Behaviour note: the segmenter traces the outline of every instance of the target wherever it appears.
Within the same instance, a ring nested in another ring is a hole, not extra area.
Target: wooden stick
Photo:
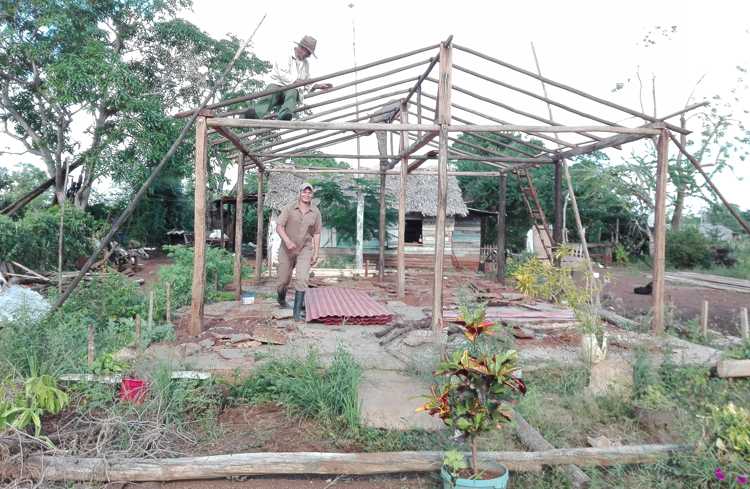
[[[722,378],[750,377],[750,360],[740,360],[722,359],[717,364],[717,375]]]
[[[95,333],[93,323],[88,325],[87,350],[87,364],[89,369],[93,368],[93,364],[95,359]]]
[[[142,351],[142,324],[140,315],[136,313],[134,326],[135,330],[135,344],[137,351]]]
[[[671,133],[669,136],[678,148],[690,161],[696,169],[702,175],[706,182],[714,192],[722,201],[725,206],[735,218],[738,222],[741,225],[748,235],[750,235],[750,226],[739,214],[726,199],[703,169],[700,164],[675,137]]]
[[[257,176],[258,185],[257,196],[257,206],[256,211],[257,215],[256,240],[256,283],[260,284],[262,279],[263,251],[264,221],[263,207],[264,197],[264,172],[259,172]]]
[[[165,302],[165,318],[167,323],[172,323],[171,306],[171,282],[166,282],[166,289],[165,293],[166,297]]]
[[[516,429],[516,433],[523,444],[533,451],[540,452],[556,449],[555,447],[546,440],[541,433],[532,426],[515,410],[513,413],[513,419]],[[567,465],[563,467],[574,487],[579,488],[586,487],[590,484],[591,480],[577,465]]]
[[[399,173],[400,177],[398,216],[398,236],[397,259],[397,296],[402,300],[405,296],[405,241],[406,211],[408,176],[408,159],[402,159]],[[400,120],[402,126],[408,123],[408,113],[406,105],[402,103],[400,113]],[[400,145],[399,152],[403,153],[406,148],[407,133],[403,130],[400,134]]]
[[[555,81],[527,70],[520,68],[500,60],[463,46],[455,45],[456,49],[467,52],[515,71],[536,79],[596,102],[635,116],[651,122],[658,122],[658,119],[647,114],[639,112],[617,104]],[[686,131],[677,126],[668,125],[669,129],[681,133]],[[688,130],[685,134],[689,134]]]
[[[537,126],[515,125],[453,125],[448,127],[448,132],[530,132],[553,133],[572,133],[595,132],[604,132],[620,134],[659,135],[659,129],[643,127],[639,128],[600,126]]]
[[[366,475],[411,472],[433,472],[439,470],[443,463],[444,451],[423,452],[337,453],[301,452],[241,453],[222,455],[176,458],[148,459],[86,458],[36,455],[28,458],[23,467],[25,477],[55,481],[69,480],[92,481],[126,480],[136,482],[144,481],[199,480],[223,478],[234,476],[296,474],[335,474]],[[530,452],[479,452],[478,457],[481,469],[493,469],[502,464],[512,471],[536,471],[540,465],[558,465],[603,466],[652,463],[660,462],[678,453],[689,451],[692,447],[681,445],[632,445],[606,448],[569,448]]]
[[[569,159],[580,155],[587,154],[604,149],[618,146],[645,138],[650,136],[639,134],[618,134],[587,145],[581,145],[575,148],[561,152],[556,159],[560,160],[565,159]]]
[[[452,47],[444,43],[440,47],[439,98],[438,112],[439,134],[438,181],[437,211],[435,229],[434,270],[433,280],[432,327],[435,344],[442,344],[443,314],[443,274],[445,239],[445,230],[448,178],[448,128],[451,122],[451,96],[453,87],[452,80]]]
[[[501,173],[499,177],[497,224],[497,244],[496,267],[496,279],[498,283],[505,284],[505,271],[506,261],[505,257],[506,245],[506,203],[507,181],[507,174]]]
[[[380,175],[382,171],[371,169],[353,169],[343,168],[339,169],[325,168],[296,168],[292,169],[280,168],[271,168],[267,173],[300,174],[298,175],[313,174],[324,174],[343,175],[347,174],[356,175]],[[489,177],[494,177],[499,175],[504,172],[496,171],[449,171],[448,176],[466,176]],[[409,176],[414,175],[437,175],[437,171],[431,170],[409,172]],[[400,170],[393,170],[385,172],[386,175],[400,175]]]
[[[22,196],[14,202],[5,207],[0,210],[0,214],[11,216],[42,194],[55,184],[55,179],[54,177],[47,180]],[[80,160],[69,165],[68,171],[62,177],[66,179],[69,172],[79,167],[83,162]]]
[[[126,208],[113,224],[111,229],[101,240],[98,247],[90,256],[78,274],[50,310],[50,314],[54,312],[64,303],[86,274],[94,263],[97,257],[106,247],[121,227],[129,218],[141,200],[162,170],[171,159],[198,117],[200,111],[196,111],[184,126],[177,138],[158,164],[151,172],[149,176],[141,187],[136,193]],[[203,99],[201,105],[201,111],[213,97],[215,92],[220,88],[239,57],[252,40],[259,27],[265,19],[265,14],[249,38],[240,46],[209,92]]]
[[[208,123],[210,127],[239,127],[262,128],[287,129],[332,130],[367,131],[375,131],[379,130],[390,131],[399,131],[403,130],[414,131],[420,130],[425,131],[435,131],[439,128],[433,124],[411,124],[405,125],[401,124],[379,123],[326,123],[307,121],[294,121],[251,119],[217,118],[211,118]]]
[[[665,329],[664,320],[664,291],[665,257],[666,225],[666,191],[668,172],[668,149],[669,139],[667,130],[663,130],[658,139],[657,148],[657,171],[655,199],[654,250],[652,279],[653,285],[652,291],[653,305],[652,333],[656,335],[662,335]]]
[[[190,336],[197,336],[203,331],[203,317],[206,277],[205,257],[206,243],[206,210],[207,188],[207,147],[206,143],[207,117],[200,116],[196,122],[195,165],[195,188],[194,192],[195,198],[194,223],[194,258],[192,284],[191,316],[189,330]]]
[[[708,337],[708,324],[709,304],[707,300],[702,301],[701,318],[701,332],[703,337],[706,338]]]
[[[149,294],[149,298],[148,319],[147,323],[150,329],[153,327],[154,309],[154,290],[151,290]]]
[[[743,307],[740,311],[740,327],[741,337],[746,341],[750,340],[750,329],[748,317],[748,307]]]
[[[555,165],[553,196],[554,219],[553,236],[554,246],[559,248],[563,243],[563,228],[564,224],[563,207],[562,178],[562,169],[559,160]]]
[[[364,70],[376,66],[401,59],[437,48],[439,45],[432,45],[426,47],[358,66],[352,69],[347,69],[302,81],[278,88],[265,90],[252,94],[225,100],[211,105],[207,105],[206,108],[211,109],[219,108],[238,103],[252,100],[291,89],[313,84],[348,74]],[[193,109],[175,114],[175,117],[186,117],[195,113],[196,109]]]
[[[235,231],[234,254],[233,278],[235,293],[235,299],[240,302],[242,291],[241,275],[242,263],[242,246],[244,207],[244,192],[245,174],[244,169],[245,159],[245,155],[241,155],[237,161],[237,177],[235,209]],[[263,174],[260,170],[258,174]]]
[[[425,134],[424,136],[404,150],[400,152],[398,156],[392,159],[389,163],[386,169],[391,169],[395,167],[397,163],[410,156],[414,153],[422,148],[434,139],[438,134],[436,131],[432,131]]]

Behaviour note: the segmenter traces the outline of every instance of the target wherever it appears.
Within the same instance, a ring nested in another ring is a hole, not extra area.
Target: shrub
[[[670,266],[678,268],[693,268],[702,266],[705,267],[710,265],[710,241],[702,235],[696,227],[684,227],[676,231],[668,231],[666,238],[666,256],[667,262]]]
[[[59,208],[55,207],[50,209],[36,210],[28,213],[21,219],[14,221],[6,217],[0,218],[0,257],[6,260],[14,260],[38,271],[57,270],[57,254],[59,235]],[[65,211],[63,233],[63,267],[71,269],[78,258],[89,255],[93,250],[94,245],[93,238],[97,223],[88,213],[67,205]]]

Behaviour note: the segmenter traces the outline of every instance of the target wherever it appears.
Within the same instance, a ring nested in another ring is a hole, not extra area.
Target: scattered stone
[[[406,335],[403,340],[403,343],[408,346],[413,347],[421,346],[432,342],[433,334],[432,330],[413,330]]]
[[[502,298],[502,299],[510,301],[512,301],[522,300],[526,297],[522,294],[518,293],[506,292],[504,292],[500,294]]]
[[[290,308],[279,308],[272,313],[272,318],[275,319],[288,319],[293,317],[293,310]]]
[[[218,355],[227,360],[233,360],[244,359],[246,355],[245,351],[243,349],[229,348],[223,348],[217,350]]]
[[[632,366],[629,362],[623,359],[609,357],[596,364],[592,365],[589,385],[587,389],[588,393],[592,395],[601,395],[612,389],[622,389],[629,390],[632,386],[632,377],[633,373]]]
[[[243,333],[239,333],[235,334],[231,334],[229,338],[229,342],[232,344],[243,342],[248,340],[252,340],[253,336]]]
[[[250,340],[244,341],[234,344],[234,346],[241,348],[255,348],[262,345],[262,343],[258,341],[254,340]]]
[[[287,343],[287,335],[282,331],[276,328],[258,324],[254,324],[248,334],[253,339],[268,344],[283,345]]]
[[[189,356],[194,355],[201,351],[201,346],[196,343],[191,342],[189,343],[185,343],[181,345],[181,352],[185,357]]]
[[[215,340],[210,338],[206,338],[198,342],[198,344],[201,348],[208,349],[214,346],[215,342]]]
[[[514,326],[512,330],[513,336],[518,339],[534,339],[535,335],[533,331],[527,328],[520,326]]]

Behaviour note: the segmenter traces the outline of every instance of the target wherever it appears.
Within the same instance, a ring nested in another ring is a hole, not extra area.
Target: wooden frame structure
[[[633,110],[452,42],[452,36],[441,43],[297,83],[215,103],[199,114],[196,127],[195,255],[190,333],[197,335],[202,331],[205,276],[205,218],[208,149],[239,151],[238,189],[242,188],[245,170],[255,170],[259,180],[256,274],[261,277],[263,231],[263,176],[289,169],[274,168],[273,163],[289,157],[329,157],[389,160],[382,169],[295,169],[294,173],[379,174],[383,183],[386,174],[399,174],[401,190],[398,201],[399,246],[397,260],[398,295],[405,294],[404,231],[405,227],[406,178],[428,159],[437,159],[437,187],[438,198],[432,310],[432,325],[436,336],[442,331],[443,259],[448,175],[468,175],[497,178],[501,189],[506,185],[508,171],[548,164],[555,165],[553,239],[559,244],[562,234],[562,163],[565,159],[647,138],[658,139],[653,305],[653,332],[664,332],[664,290],[665,200],[669,141],[673,131],[684,135],[690,132],[666,121],[704,104],[696,104],[661,119]],[[340,84],[329,90],[307,94],[304,104],[296,109],[297,120],[243,119],[234,117],[244,110],[235,106],[284,90],[387,67],[385,71]],[[342,144],[374,131],[385,131],[399,135],[398,153],[386,155],[321,154],[320,149]],[[566,125],[546,117],[473,92],[460,86],[461,77],[512,93],[530,106],[543,104],[561,111],[557,121],[571,121]],[[490,69],[544,85],[544,96],[453,62],[454,58],[482,63]],[[514,152],[509,156],[456,139],[460,133],[469,133],[488,140],[484,133],[502,134],[504,143]],[[400,101],[400,119],[391,123],[369,122],[382,106],[395,98]],[[481,161],[492,171],[449,172],[449,159]],[[236,245],[235,279],[236,295],[240,298],[240,247]],[[504,247],[505,221],[502,211],[498,216],[498,241]],[[640,120],[640,125],[626,126],[611,121],[624,119]],[[586,112],[571,105],[571,98],[597,112]],[[381,187],[380,214],[384,221],[385,189]],[[241,189],[237,194],[237,217],[242,215]],[[499,209],[505,209],[505,191],[500,192]],[[551,87],[561,99],[553,99],[545,87]],[[551,149],[525,138],[556,145]],[[241,221],[236,222],[236,235],[241,237]],[[184,118],[194,114],[193,110],[176,115]],[[451,147],[450,142],[460,142],[461,150]],[[434,54],[427,59],[415,60],[429,52]],[[498,280],[502,280],[503,269],[498,267]],[[437,65],[437,78],[430,76]],[[418,154],[424,148],[433,150]]]

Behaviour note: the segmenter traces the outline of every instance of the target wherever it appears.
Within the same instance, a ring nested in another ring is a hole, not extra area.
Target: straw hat
[[[315,50],[317,41],[313,36],[305,35],[299,42],[295,42],[296,45],[305,49],[310,52],[313,56],[317,57],[315,54]]]

